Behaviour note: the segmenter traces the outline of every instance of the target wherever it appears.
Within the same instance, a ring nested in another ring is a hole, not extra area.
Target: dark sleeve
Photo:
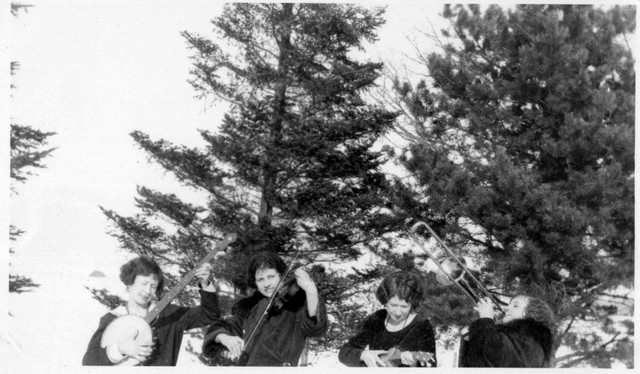
[[[100,319],[99,327],[95,332],[90,340],[87,350],[82,361],[82,365],[86,366],[95,365],[101,365],[103,366],[114,365],[109,359],[107,355],[106,348],[101,348],[101,340],[104,332],[109,323],[113,320],[115,316],[108,314]]]
[[[375,314],[373,314],[368,316],[365,320],[358,333],[347,341],[339,351],[339,361],[346,366],[355,367],[361,366],[360,356],[365,347],[367,347],[371,342],[374,334]]]
[[[163,320],[159,320],[157,324],[161,326],[176,323],[176,329],[179,331],[184,331],[199,327],[207,326],[220,317],[220,312],[217,293],[199,290],[201,301],[201,305],[196,307],[189,308],[185,307],[179,307],[170,305],[166,310],[167,314],[161,315]]]
[[[206,332],[203,341],[202,353],[207,357],[215,357],[222,350],[227,348],[215,340],[217,336],[223,333],[232,336],[237,336],[243,338],[243,328],[242,328],[245,319],[248,314],[248,310],[241,308],[242,303],[247,301],[248,298],[235,303],[232,308],[232,315],[223,319],[219,318],[212,322]]]
[[[480,318],[472,323],[469,328],[469,344],[474,350],[479,351],[483,358],[492,366],[497,367],[504,366],[504,362],[505,358],[514,357],[518,356],[516,349],[507,335],[499,330],[495,322],[489,318]]]
[[[301,320],[301,331],[304,337],[317,337],[322,335],[326,332],[328,325],[326,306],[321,296],[318,294],[318,304],[315,316],[310,317],[307,308],[305,301],[304,308],[301,308],[300,316]]]
[[[233,336],[237,336],[243,338],[243,331],[242,327],[244,320],[238,315],[233,315],[224,319],[220,319],[212,323],[209,328],[209,333],[211,337],[215,339],[216,336],[223,333]]]
[[[433,359],[428,362],[428,367],[437,367],[435,336],[434,330],[432,326],[429,321],[425,319],[421,326],[420,332],[419,349],[420,351],[432,353]]]

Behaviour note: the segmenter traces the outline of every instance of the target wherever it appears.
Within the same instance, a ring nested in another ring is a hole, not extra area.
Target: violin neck
[[[299,249],[294,259],[287,268],[284,274],[282,274],[279,282],[274,291],[269,298],[267,303],[258,320],[252,328],[250,332],[244,341],[245,345],[242,354],[244,354],[247,352],[250,345],[255,339],[256,334],[265,320],[266,316],[271,312],[271,309],[274,304],[274,300],[278,297],[280,292],[285,284],[289,275],[290,274],[296,260],[300,253]]]

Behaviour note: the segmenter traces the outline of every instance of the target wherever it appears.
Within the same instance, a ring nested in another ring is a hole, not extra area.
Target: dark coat
[[[177,361],[184,331],[208,325],[220,316],[217,294],[200,290],[201,306],[191,308],[168,305],[151,325],[154,335],[155,346],[152,355],[142,364],[146,366],[175,366]],[[114,365],[109,359],[105,348],[100,347],[102,336],[109,323],[118,317],[113,311],[104,315],[100,320],[99,326],[90,341],[82,362],[83,365]]]
[[[301,289],[282,309],[267,316],[261,326],[247,346],[242,360],[236,364],[250,366],[297,366],[307,338],[321,336],[326,332],[328,325],[326,307],[323,301],[319,296],[318,310],[315,316],[310,317],[307,310],[305,293]],[[219,356],[227,348],[220,344],[215,342],[215,338],[221,333],[246,338],[258,321],[269,300],[257,291],[251,296],[243,299],[232,306],[232,315],[224,320],[215,321],[208,329],[203,344],[203,355],[210,358]]]
[[[431,366],[437,366],[435,339],[434,331],[428,319],[423,315],[418,315],[406,326],[401,331],[389,332],[385,326],[385,322],[387,315],[386,309],[381,309],[368,316],[357,334],[350,339],[339,351],[339,358],[340,362],[347,366],[357,367],[358,366],[366,366],[360,359],[361,352],[368,346],[370,350],[388,350],[394,347],[398,348],[402,351],[420,351],[433,353],[434,360],[430,362]]]
[[[504,324],[496,324],[492,319],[482,318],[475,321],[470,325],[466,347],[461,353],[460,366],[465,367],[523,367],[534,368],[549,367],[551,358],[552,342],[552,335],[550,329],[537,321],[526,319],[515,320]]]

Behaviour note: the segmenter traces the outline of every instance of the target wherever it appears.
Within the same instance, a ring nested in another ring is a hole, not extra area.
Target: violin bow
[[[282,276],[274,291],[270,297],[266,306],[258,320],[251,330],[249,335],[246,340],[242,351],[240,357],[248,350],[249,344],[254,337],[259,327],[263,322],[275,298],[284,284],[286,277],[290,274],[291,270],[301,251],[301,248],[299,248],[294,258],[291,262]]]

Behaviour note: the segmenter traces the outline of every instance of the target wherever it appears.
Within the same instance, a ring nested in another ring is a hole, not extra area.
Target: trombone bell
[[[436,279],[439,284],[447,286],[452,284],[459,288],[462,293],[476,304],[481,297],[489,297],[497,308],[498,310],[502,311],[499,300],[487,290],[473,274],[467,270],[466,261],[463,257],[456,255],[427,223],[422,221],[414,223],[409,231],[409,236],[427,255],[436,264],[439,269],[436,273]],[[421,244],[416,235],[418,228],[422,226],[427,229],[435,240],[443,247],[449,257],[444,262],[440,263],[435,256]],[[469,280],[480,290],[479,294],[472,289],[464,276],[468,274]]]
[[[448,286],[454,284],[454,281],[457,282],[461,280],[465,273],[466,261],[462,256],[458,258],[459,262],[454,259],[450,257],[445,260],[440,264],[440,268],[436,274],[436,279],[438,283],[444,286]],[[461,262],[464,266],[464,267],[459,263]]]

